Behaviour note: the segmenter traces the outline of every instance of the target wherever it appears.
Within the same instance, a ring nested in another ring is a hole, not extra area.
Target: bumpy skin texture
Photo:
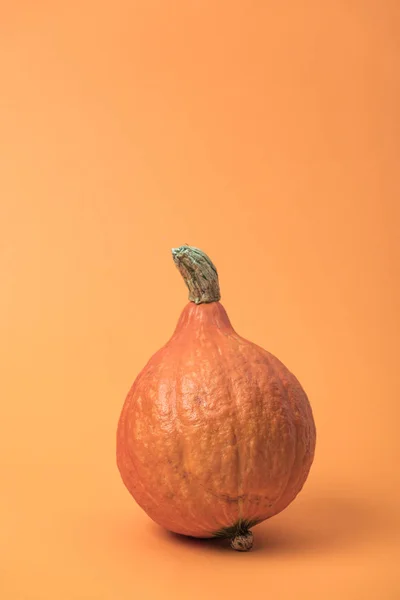
[[[125,401],[117,429],[117,464],[124,483],[137,502],[155,522],[167,529],[184,535],[205,538],[243,521],[260,522],[277,514],[290,504],[302,488],[308,475],[314,456],[316,434],[312,411],[306,395],[298,381],[279,360],[268,352],[241,337],[233,330],[225,310],[219,302],[197,305],[191,302],[183,310],[174,334],[168,343],[152,357],[135,381]]]

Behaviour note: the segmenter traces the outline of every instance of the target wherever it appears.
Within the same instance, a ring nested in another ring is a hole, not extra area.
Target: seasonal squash
[[[171,339],[150,360],[138,376],[125,401],[117,428],[117,465],[124,484],[136,501],[155,522],[170,531],[199,538],[228,537],[234,550],[245,551],[252,547],[253,537],[250,528],[280,512],[292,502],[304,485],[314,457],[316,434],[312,411],[306,394],[293,374],[272,354],[243,338],[235,332],[221,303],[217,271],[208,256],[199,249],[187,245],[172,250],[174,261],[189,289],[189,302],[183,310]]]

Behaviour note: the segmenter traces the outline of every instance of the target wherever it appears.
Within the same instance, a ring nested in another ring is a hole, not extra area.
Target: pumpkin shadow
[[[328,552],[346,548],[379,537],[386,528],[387,523],[378,507],[372,505],[364,498],[317,497],[305,497],[298,499],[283,512],[253,528],[254,542],[252,552],[279,555]],[[172,544],[208,552],[218,553],[235,552],[230,549],[228,540],[218,539],[204,539],[192,538],[170,532],[153,525],[153,533]]]
[[[316,553],[333,551],[350,547],[381,536],[382,532],[386,527],[386,523],[379,508],[369,503],[365,498],[314,497],[299,499],[279,515],[259,525],[254,531],[256,551],[274,554],[295,554],[307,552]]]
[[[195,548],[206,551],[225,553],[227,549],[229,549],[229,543],[227,540],[218,538],[197,538],[191,537],[164,530],[159,530],[158,535],[160,535],[170,542],[177,545]]]

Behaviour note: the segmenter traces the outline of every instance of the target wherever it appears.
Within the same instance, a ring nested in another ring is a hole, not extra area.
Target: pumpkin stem
[[[234,550],[243,552],[251,550],[253,543],[253,533],[249,530],[243,533],[240,533],[232,538],[230,544]]]
[[[216,302],[220,300],[220,294],[217,270],[210,259],[204,252],[197,248],[186,245],[172,249],[173,259],[185,282],[189,290],[189,300],[196,304]]]

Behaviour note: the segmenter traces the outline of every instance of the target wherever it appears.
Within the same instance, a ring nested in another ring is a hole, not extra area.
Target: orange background
[[[1,392],[0,597],[5,600],[88,600],[237,598],[400,599],[397,505],[399,501],[399,198],[400,14],[398,1],[171,1],[38,2],[3,2],[0,24],[0,261]],[[133,502],[120,481],[115,462],[115,428],[126,392],[148,358],[169,338],[188,294],[172,261],[170,248],[185,243],[204,248],[219,268],[223,303],[237,332],[275,353],[298,377],[310,396],[318,431],[317,454],[309,480],[296,502],[279,516],[255,528],[255,551],[243,555],[215,544],[178,540],[156,527]]]

